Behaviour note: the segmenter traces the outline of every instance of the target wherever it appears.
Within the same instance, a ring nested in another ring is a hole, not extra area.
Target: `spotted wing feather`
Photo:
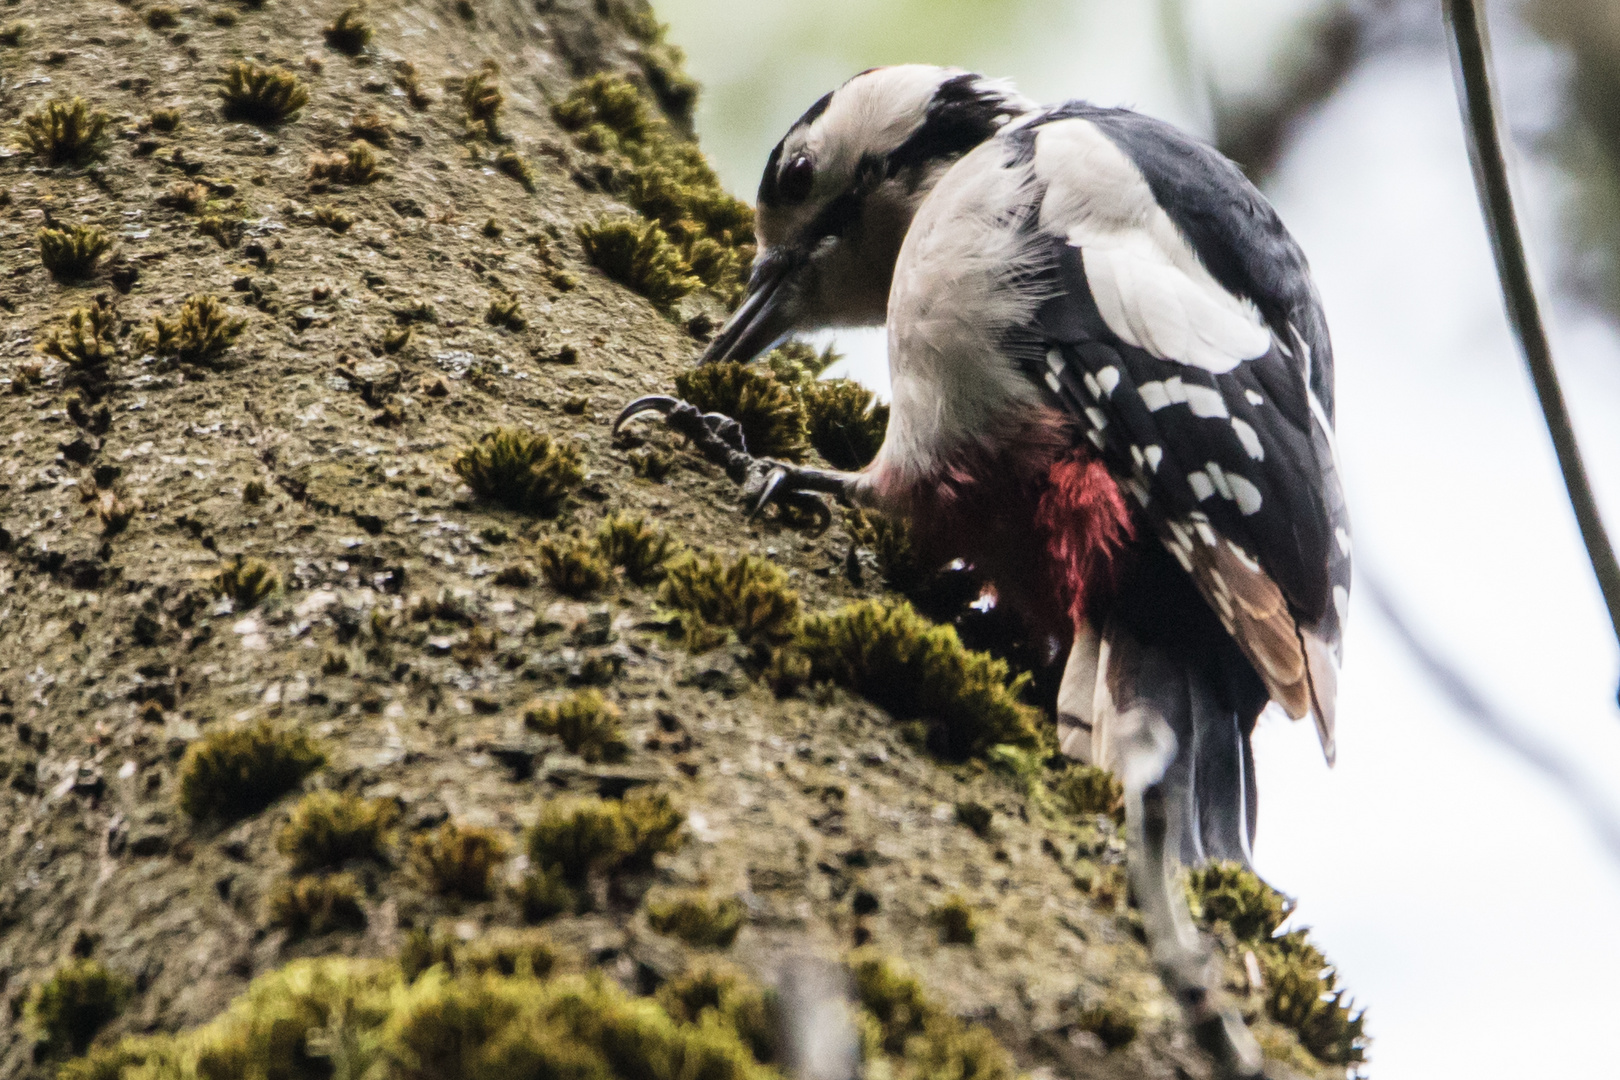
[[[1343,603],[1349,584],[1348,531],[1331,443],[1331,352],[1304,260],[1262,199],[1223,158],[1164,125],[1131,128],[1127,139],[1109,128],[1116,111],[1085,109],[1093,121],[1131,155],[1157,197],[1168,200],[1177,231],[1217,276],[1205,285],[1256,305],[1269,332],[1269,346],[1228,366],[1153,354],[1109,327],[1087,275],[1086,230],[1046,216],[1039,225],[1051,250],[1040,282],[1045,297],[1027,339],[1009,341],[1009,350],[1080,425],[1233,636],[1275,699],[1294,717],[1314,712],[1328,758],[1333,756],[1333,701]],[[1124,335],[1146,342],[1152,297],[1130,308],[1129,277],[1108,280],[1111,311],[1124,304],[1133,321]],[[1201,177],[1195,221],[1173,196],[1189,187],[1188,173]],[[1157,174],[1168,161],[1182,171],[1174,183]],[[1110,273],[1110,263],[1092,259],[1090,265]],[[1055,119],[1077,119],[1072,109],[1054,114]],[[1037,124],[1014,138],[1031,139]],[[1255,225],[1256,206],[1269,215]]]

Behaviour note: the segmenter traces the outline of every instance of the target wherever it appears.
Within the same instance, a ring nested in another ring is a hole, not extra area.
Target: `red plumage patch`
[[[1053,463],[1035,510],[1035,528],[1044,545],[1051,585],[1063,596],[1071,618],[1098,616],[1118,586],[1125,549],[1136,537],[1136,529],[1122,492],[1103,462],[1079,449]]]

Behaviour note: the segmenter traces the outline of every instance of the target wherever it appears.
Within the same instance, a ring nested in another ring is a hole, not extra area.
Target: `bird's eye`
[[[779,178],[778,189],[781,198],[787,203],[800,203],[809,197],[813,185],[814,169],[812,162],[807,156],[801,155],[792,159],[783,167]]]

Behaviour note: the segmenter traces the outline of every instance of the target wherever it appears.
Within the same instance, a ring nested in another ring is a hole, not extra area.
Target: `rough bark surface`
[[[728,955],[764,980],[792,953],[837,957],[862,942],[904,959],[952,1012],[985,1023],[1027,1071],[1077,1077],[1205,1075],[1157,982],[1121,886],[1122,847],[1111,821],[1060,815],[1044,785],[983,764],[943,765],[906,741],[884,712],[840,691],[777,698],[731,645],[689,653],[649,589],[618,580],[586,604],[501,570],[536,563],[536,546],[624,510],[644,515],[696,549],[762,555],[786,569],[808,612],[881,592],[872,574],[853,584],[841,525],[815,537],[772,521],[745,522],[728,481],[649,424],[642,440],[614,445],[607,425],[624,400],[668,388],[701,347],[682,324],[585,263],[574,228],[623,207],[595,188],[592,159],[552,119],[548,105],[596,70],[644,76],[647,42],[625,26],[644,9],[576,0],[381,0],[364,11],[376,34],[356,58],[322,39],[342,0],[272,0],[261,7],[135,7],[104,0],[62,0],[4,8],[28,24],[0,53],[0,118],[10,143],[24,114],[55,98],[81,96],[111,115],[110,146],[98,163],[55,167],[11,149],[0,164],[0,720],[0,988],[0,1078],[53,1075],[23,1025],[24,1000],[68,956],[87,953],[132,980],[134,998],[99,1038],[190,1028],[213,1017],[256,976],[301,955],[392,955],[409,929],[447,919],[462,938],[522,920],[510,894],[459,904],[429,894],[401,860],[363,871],[365,925],[297,942],[266,922],[265,896],[291,869],[273,842],[298,793],[232,825],[196,823],[177,807],[177,770],[187,746],[213,729],[262,720],[316,737],[329,758],[303,785],[398,800],[405,839],[450,820],[510,836],[502,883],[522,874],[521,835],[549,799],[658,785],[687,810],[688,843],[598,898],[596,913],[552,920],[553,934],[640,991],[687,965],[692,950],[651,930],[639,903],[647,889],[690,888],[745,900],[749,921]],[[580,447],[586,475],[556,519],[531,518],[476,501],[450,467],[457,452],[496,425],[544,432]],[[523,725],[523,705],[594,678],[624,713],[629,755],[593,765]],[[119,328],[104,390],[107,424],[70,417],[67,368],[34,348],[78,306],[113,304]],[[137,344],[141,328],[208,292],[247,326],[214,366],[165,364]],[[244,57],[287,66],[305,82],[310,100],[296,120],[268,129],[222,118],[217,94],[225,64]],[[35,234],[48,223],[100,225],[117,243],[87,282],[59,282],[42,270]],[[311,185],[310,158],[349,146],[354,117],[373,112],[392,125],[374,183]],[[468,131],[459,86],[490,59],[505,95],[500,147]],[[263,560],[282,587],[249,611],[217,596],[209,583],[236,558]],[[1141,1023],[1136,1039],[1112,1051],[1079,1018],[1102,1002],[1122,1006]],[[224,221],[220,239],[167,197],[178,182],[203,183]],[[976,944],[944,945],[936,910],[955,894],[977,913]],[[636,477],[630,463],[638,444],[677,452],[666,483]],[[515,331],[485,321],[492,299],[517,298],[528,325]],[[430,101],[414,109],[396,75],[397,61],[412,62]],[[533,192],[494,165],[504,147],[532,166]],[[1259,1018],[1263,1042],[1300,1065],[1291,1034]],[[442,598],[463,615],[412,621],[413,605]],[[957,805],[974,803],[995,813],[978,833],[958,821]],[[323,207],[354,217],[341,235],[313,221]],[[181,121],[168,133],[140,121],[172,107]]]

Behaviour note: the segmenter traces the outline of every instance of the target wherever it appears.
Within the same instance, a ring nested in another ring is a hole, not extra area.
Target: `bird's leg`
[[[1162,781],[1132,782],[1132,773],[1141,774],[1126,763],[1127,858],[1131,885],[1138,903],[1150,949],[1164,984],[1181,1006],[1199,1045],[1210,1055],[1220,1080],[1252,1080],[1266,1075],[1258,1045],[1237,1012],[1220,1000],[1208,952],[1201,946],[1166,852],[1169,818]],[[1143,755],[1134,747],[1126,750],[1127,755]],[[1147,751],[1158,756],[1158,749]]]
[[[742,489],[743,498],[751,517],[772,503],[811,514],[822,523],[830,522],[831,513],[819,494],[830,494],[843,503],[849,503],[855,474],[807,467],[768,458],[757,458],[748,453],[740,424],[720,413],[705,413],[686,401],[666,396],[648,396],[633,401],[622,410],[611,428],[615,434],[630,420],[649,411],[662,415],[669,427],[687,438],[706,459],[724,469],[730,479]]]

